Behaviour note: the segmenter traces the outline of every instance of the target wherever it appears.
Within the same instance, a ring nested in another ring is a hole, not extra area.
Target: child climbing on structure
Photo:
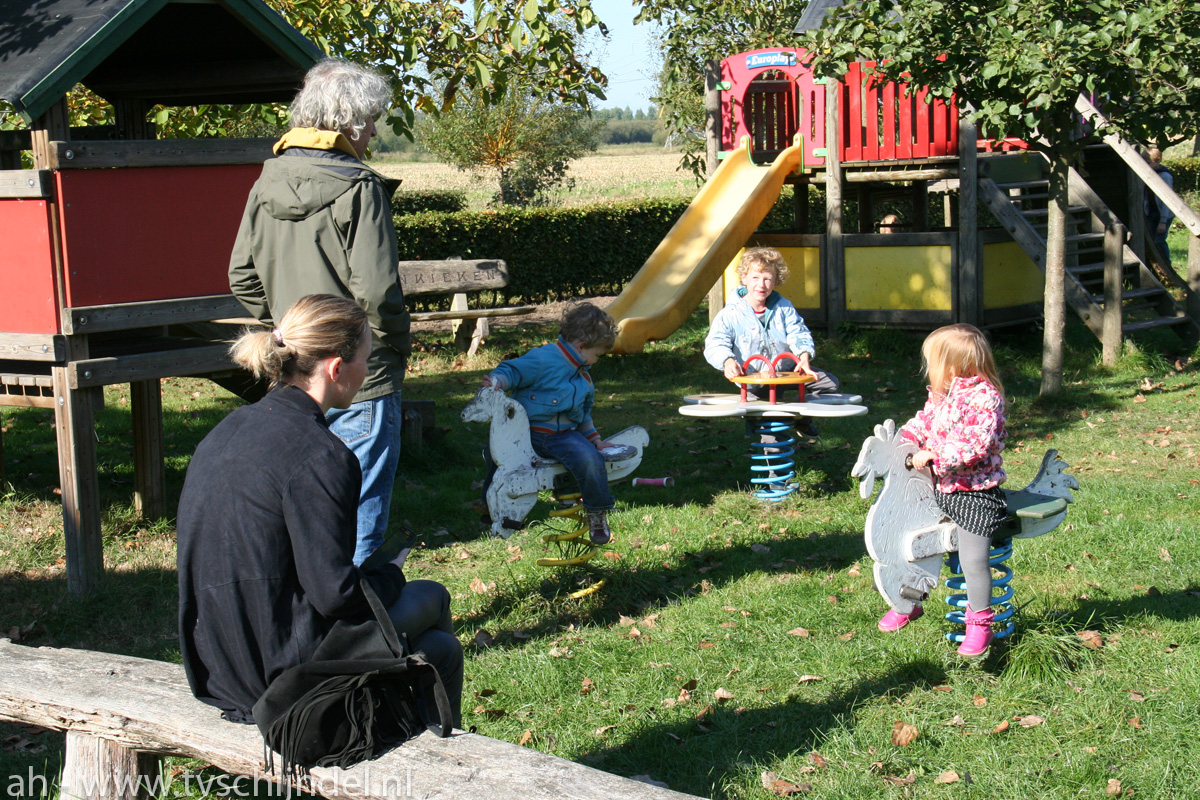
[[[502,362],[482,381],[485,386],[512,393],[512,397],[524,407],[530,421],[530,443],[538,455],[560,461],[579,482],[583,505],[587,511],[590,541],[595,545],[608,544],[612,539],[606,513],[616,504],[609,487],[603,451],[611,446],[601,438],[592,421],[591,412],[594,402],[594,386],[588,370],[604,354],[611,350],[616,340],[617,326],[608,314],[591,304],[581,303],[570,308],[564,315],[557,341],[535,349],[518,358]]]
[[[993,615],[991,607],[992,583],[989,562],[990,540],[1006,519],[1007,503],[1000,485],[1006,478],[1000,455],[1007,437],[1004,396],[992,353],[983,333],[972,325],[956,324],[937,329],[927,337],[922,347],[923,366],[930,383],[924,409],[902,427],[901,436],[921,448],[911,459],[915,470],[932,466],[936,491],[934,495],[939,509],[958,526],[959,559],[967,591],[966,632],[958,654],[970,657],[982,655],[991,644]],[[924,613],[919,604],[908,615],[891,608],[878,624],[880,631],[896,632]]]

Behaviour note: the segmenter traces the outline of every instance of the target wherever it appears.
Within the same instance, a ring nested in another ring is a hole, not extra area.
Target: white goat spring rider
[[[860,479],[859,495],[868,500],[874,492],[876,479],[883,478],[883,486],[865,519],[865,543],[873,561],[875,586],[891,607],[903,615],[911,612],[915,604],[925,600],[938,581],[943,555],[958,551],[957,528],[936,505],[931,470],[912,468],[911,458],[920,448],[902,438],[892,419],[875,426],[874,434],[865,440],[851,474]],[[1008,519],[994,537],[991,564],[1004,575],[993,581],[993,589],[1002,588],[1001,596],[993,597],[992,604],[1001,606],[995,621],[1008,624],[996,634],[998,638],[1011,633],[1011,568],[1004,563],[1011,552],[1011,539],[1036,537],[1055,529],[1067,515],[1067,504],[1073,502],[1071,490],[1079,488],[1076,477],[1063,473],[1069,466],[1054,449],[1047,450],[1035,479],[1022,490],[1004,490],[1008,504]],[[959,608],[965,607],[965,595],[952,595],[946,601]],[[959,577],[947,580],[949,588],[965,588]],[[953,622],[962,622],[961,610],[947,615]],[[957,641],[962,634],[950,634]]]
[[[568,470],[559,462],[537,456],[530,442],[528,417],[523,407],[498,389],[483,386],[462,413],[462,420],[469,422],[490,422],[489,449],[497,468],[486,494],[486,500],[492,523],[492,534],[506,538],[516,529],[520,529],[524,520],[537,501],[539,491],[553,489],[555,476]],[[614,453],[620,460],[606,460],[609,483],[627,477],[640,465],[644,449],[649,443],[649,434],[642,426],[632,426],[606,438],[611,445],[627,445],[629,448],[614,448]]]

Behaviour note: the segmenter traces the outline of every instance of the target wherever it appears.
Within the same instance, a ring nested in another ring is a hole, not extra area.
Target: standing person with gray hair
[[[354,563],[359,564],[383,542],[399,455],[401,418],[400,403],[402,383],[410,350],[410,321],[398,275],[397,239],[389,200],[397,185],[361,162],[371,138],[376,135],[375,120],[389,106],[392,96],[388,81],[381,75],[342,59],[325,59],[310,69],[291,107],[292,127],[273,147],[278,158],[268,160],[250,194],[231,257],[229,275],[232,293],[254,317],[270,325],[302,296],[319,292],[349,298],[365,311],[374,338],[365,381],[348,408],[329,410],[330,429],[350,447],[360,464],[362,475]]]

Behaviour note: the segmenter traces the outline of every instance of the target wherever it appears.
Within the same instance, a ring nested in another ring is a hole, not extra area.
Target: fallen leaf
[[[827,760],[817,752],[814,751],[809,754],[809,759],[813,766],[819,769],[823,769],[827,768]]]
[[[676,702],[682,703],[690,701],[691,697],[691,692],[685,688],[680,691]]]
[[[840,640],[847,641],[851,640],[856,634],[856,630],[852,630],[838,637]]]
[[[1104,643],[1104,638],[1096,631],[1090,630],[1078,631],[1077,636],[1086,648],[1095,650],[1103,647]]]
[[[1122,794],[1122,784],[1120,780],[1116,779],[1109,779],[1107,782],[1105,793],[1110,796],[1116,796]]]
[[[977,695],[973,697],[972,702],[974,706],[979,707],[983,707],[987,705],[987,697]]]
[[[1001,733],[1008,730],[1009,726],[1009,723],[1006,719],[997,725],[991,732],[992,734]]]
[[[564,648],[552,647],[549,652],[549,656],[553,658],[569,658],[573,655],[569,648]]]
[[[808,638],[810,635],[810,631],[802,627],[798,627],[788,631],[788,634],[795,636],[799,638]]]
[[[1140,717],[1133,717],[1128,720],[1129,724],[1133,727],[1140,730],[1145,727],[1141,724]]]
[[[631,627],[628,636],[634,638],[641,637],[641,631],[636,627]]]
[[[1137,691],[1129,691],[1130,699],[1136,702],[1144,702],[1145,698],[1144,693]]]
[[[691,679],[682,685],[681,688],[684,690],[690,691],[695,690],[698,686],[698,679]]]
[[[594,731],[594,735],[599,736],[603,735],[609,731],[617,728],[617,725],[609,725],[603,726],[599,728]]]
[[[811,786],[807,784],[796,785],[781,779],[777,779],[767,787],[774,795],[782,797],[799,794],[811,791]]]
[[[484,648],[488,648],[494,645],[494,638],[486,629],[481,629],[476,632],[474,639],[477,646]]]
[[[764,545],[760,543],[752,544],[750,548],[752,552],[756,553],[761,554],[769,553],[771,551],[769,546]]]
[[[802,683],[813,682],[823,680],[823,676],[810,675],[806,674],[799,677],[797,682]]]
[[[477,594],[483,594],[487,592],[487,586],[478,576],[472,579],[469,585],[470,590]]]
[[[735,695],[724,688],[719,687],[714,693],[714,698],[719,702],[725,702],[729,700],[734,699]]]
[[[493,696],[499,692],[497,690],[489,688],[484,688],[474,693],[476,697],[481,698],[485,698]]]
[[[589,678],[584,677],[581,684],[580,694],[585,696],[589,694],[594,690],[595,686],[594,682]]]
[[[891,741],[894,746],[902,747],[906,747],[918,738],[919,732],[915,725],[898,720],[894,724],[891,736]]]
[[[934,780],[934,784],[950,784],[957,783],[960,779],[958,773],[952,770],[951,770],[940,773]]]
[[[1045,722],[1044,718],[1037,715],[1031,715],[1027,715],[1018,719],[1018,723],[1021,727],[1028,728],[1039,725]]]
[[[526,729],[523,733],[519,740],[518,744],[521,746],[527,746],[533,739],[533,735],[530,729]]]
[[[631,626],[635,624],[635,620],[631,618],[624,615],[621,615],[619,618],[618,624],[623,627],[627,627]]]
[[[905,786],[913,784],[916,780],[915,772],[911,770],[906,777],[889,776],[884,776],[884,780],[889,783],[894,785]]]
[[[952,718],[944,722],[943,725],[947,726],[956,727],[964,727],[966,723],[964,719],[960,715],[956,715]]]

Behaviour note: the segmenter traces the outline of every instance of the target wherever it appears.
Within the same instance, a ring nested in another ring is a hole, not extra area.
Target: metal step
[[[1191,320],[1186,316],[1176,316],[1174,317],[1160,317],[1150,320],[1139,322],[1126,324],[1122,326],[1122,331],[1127,334],[1130,333],[1164,327],[1188,324]]]

